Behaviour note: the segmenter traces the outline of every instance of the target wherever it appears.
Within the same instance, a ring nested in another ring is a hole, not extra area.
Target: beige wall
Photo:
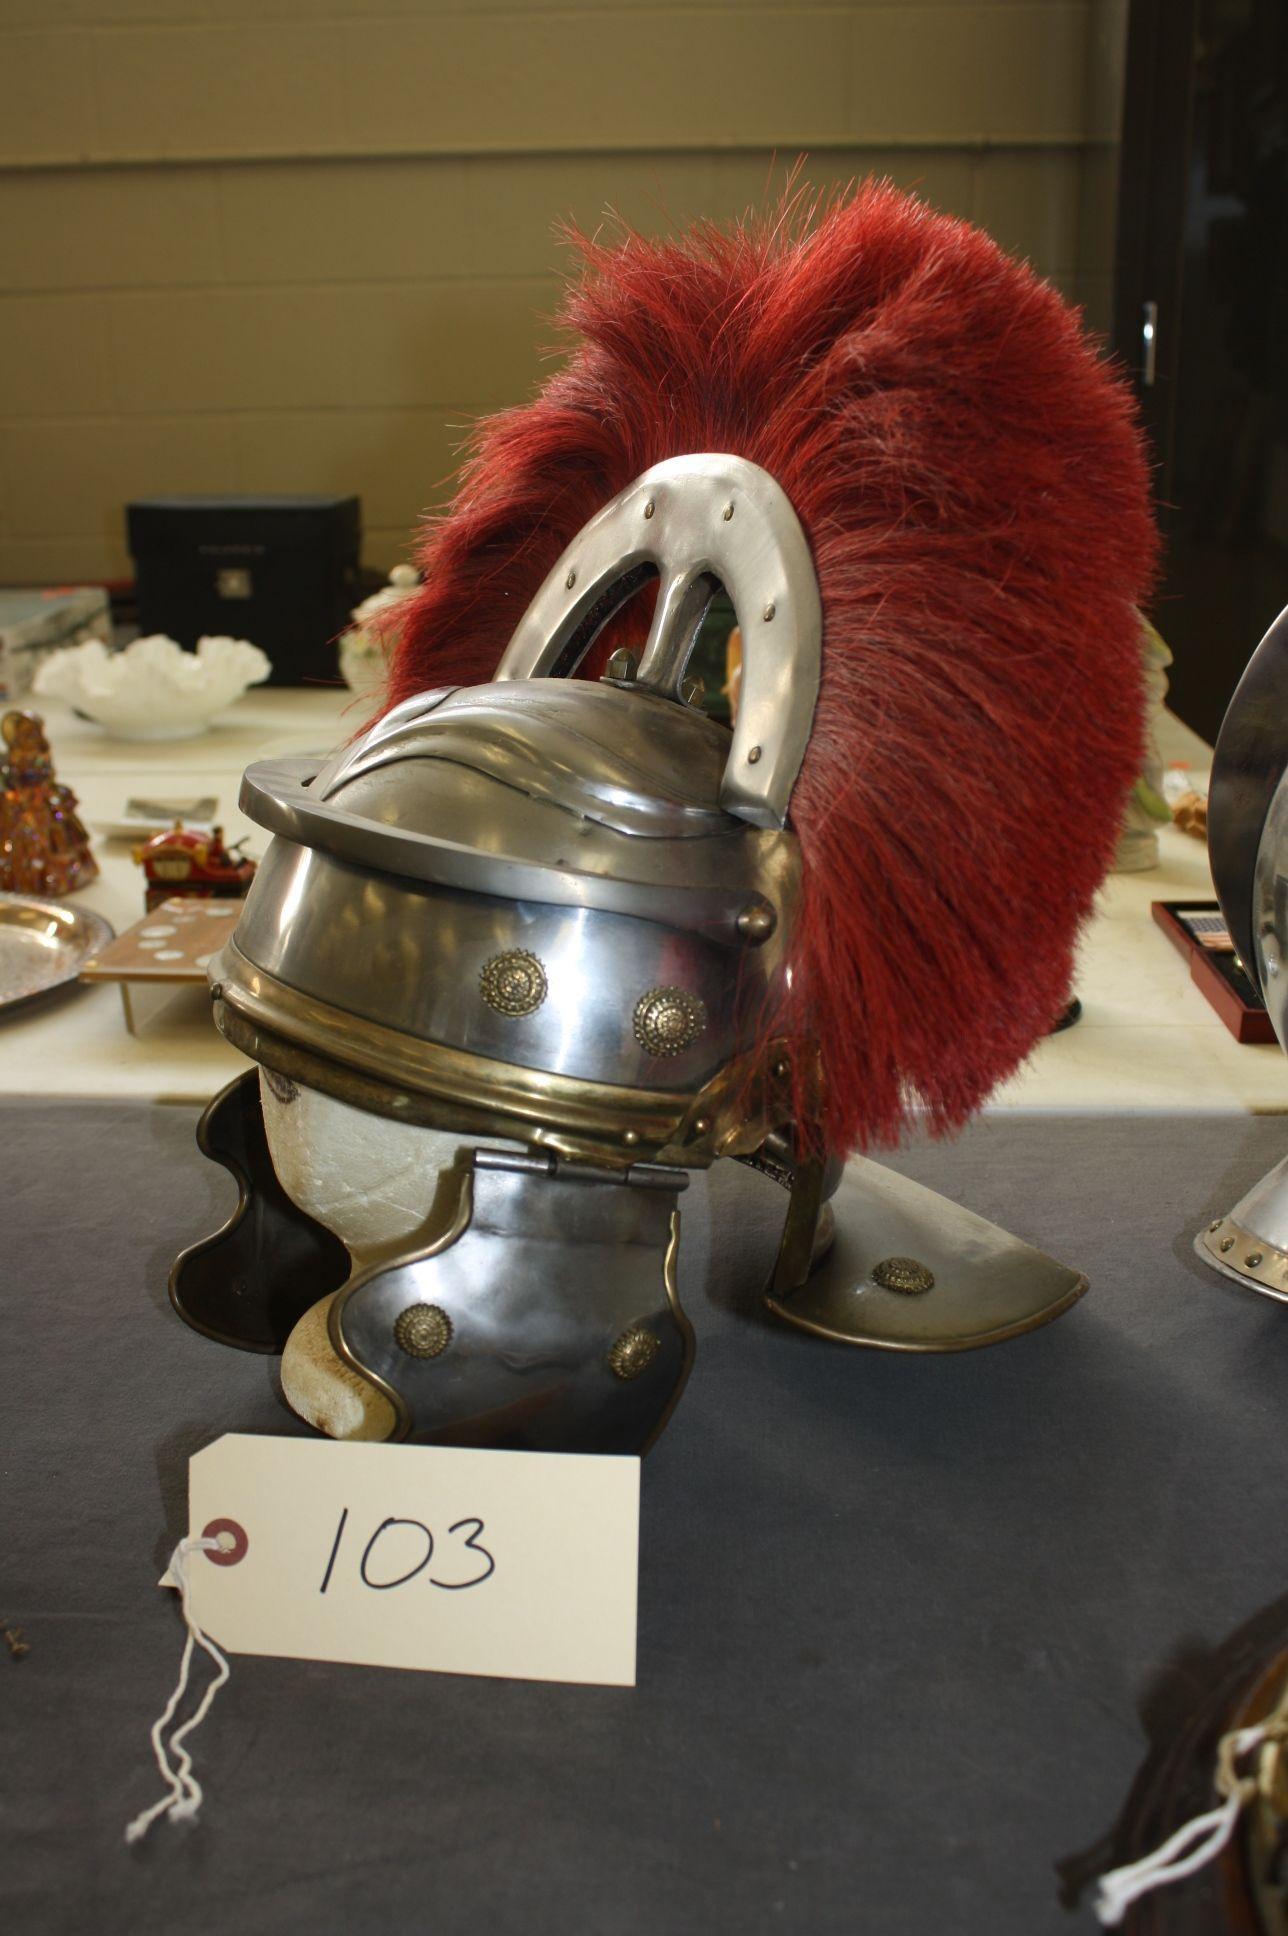
[[[122,504],[133,495],[166,491],[355,490],[363,496],[368,561],[384,567],[405,553],[414,519],[447,491],[462,427],[478,411],[523,398],[542,374],[561,255],[550,226],[564,214],[594,225],[606,203],[650,230],[695,213],[731,215],[761,193],[780,158],[810,152],[810,177],[829,184],[875,169],[982,223],[1103,318],[1107,309],[1106,229],[1100,215],[1114,126],[1110,0],[943,0],[943,4],[649,4],[639,0],[107,0],[0,0],[0,584],[125,575]]]

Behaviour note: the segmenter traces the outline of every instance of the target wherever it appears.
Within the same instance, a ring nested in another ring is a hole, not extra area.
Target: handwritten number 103
[[[407,1584],[425,1572],[435,1558],[436,1544],[432,1530],[417,1520],[390,1516],[381,1521],[366,1543],[357,1570],[364,1586],[381,1591]],[[459,1578],[429,1576],[429,1584],[447,1591],[459,1591],[482,1584],[496,1571],[496,1560],[480,1542],[485,1523],[477,1516],[467,1516],[450,1525],[440,1556],[440,1566],[448,1575],[458,1570],[462,1554],[471,1553],[477,1558],[463,1562],[467,1568],[474,1568],[469,1577]],[[422,1549],[415,1562],[389,1577],[383,1576],[392,1562],[388,1557],[382,1565],[380,1554],[381,1541],[395,1528],[410,1528],[419,1538],[416,1545]],[[327,1593],[346,1532],[350,1509],[343,1508],[319,1592]],[[479,1561],[484,1562],[483,1571],[476,1570]]]

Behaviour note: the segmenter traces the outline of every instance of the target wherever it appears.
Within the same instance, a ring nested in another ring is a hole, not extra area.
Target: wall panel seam
[[[380,149],[369,147],[248,151],[149,151],[106,157],[86,153],[33,157],[0,155],[0,177],[69,173],[315,164],[324,165],[468,159],[543,160],[658,156],[670,159],[684,156],[777,154],[784,162],[800,154],[808,168],[812,156],[841,152],[928,150],[974,155],[1116,148],[1113,136],[1056,130],[1050,133],[1010,136],[919,133],[907,136],[884,134],[869,139],[852,134],[714,139],[697,149],[686,142],[625,142],[608,149],[601,143],[544,145],[456,144]]]

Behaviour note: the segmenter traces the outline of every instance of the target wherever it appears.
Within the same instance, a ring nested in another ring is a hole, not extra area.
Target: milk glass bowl
[[[38,696],[60,698],[102,726],[111,736],[138,741],[178,740],[198,736],[249,687],[268,678],[272,664],[264,652],[249,642],[226,637],[202,637],[194,653],[184,650],[178,642],[161,634],[139,638],[119,652],[111,652],[97,639],[51,653],[38,667],[33,688]]]

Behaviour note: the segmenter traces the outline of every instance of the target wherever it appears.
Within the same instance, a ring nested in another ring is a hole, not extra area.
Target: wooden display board
[[[244,899],[208,899],[191,896],[169,898],[121,934],[82,967],[80,979],[90,982],[114,982],[119,984],[127,1027],[132,1034],[138,1034],[130,993],[134,984],[204,984],[209,963],[231,934],[244,905]]]

